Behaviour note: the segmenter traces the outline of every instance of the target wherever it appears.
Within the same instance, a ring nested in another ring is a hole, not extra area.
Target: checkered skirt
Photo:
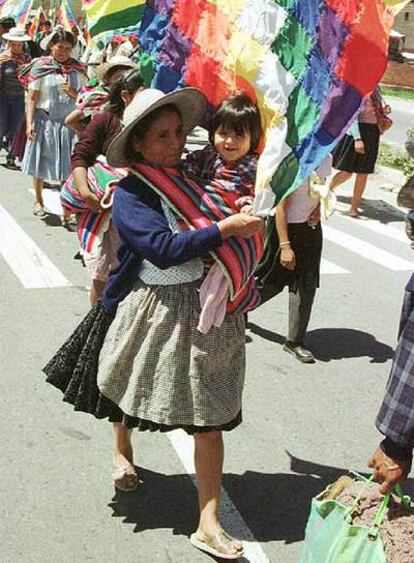
[[[200,310],[198,291],[199,282],[162,286],[145,285],[142,281],[138,281],[133,290],[118,307],[116,316],[108,331],[100,353],[97,383],[101,394],[117,407],[127,418],[122,420],[129,426],[163,430],[180,427],[190,432],[205,429],[231,429],[241,421],[241,405],[245,368],[245,346],[244,319],[242,314],[227,314],[221,328],[213,327],[206,335],[197,331]]]

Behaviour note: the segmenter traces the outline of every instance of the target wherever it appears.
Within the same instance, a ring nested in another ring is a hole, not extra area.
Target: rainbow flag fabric
[[[73,27],[79,27],[73,8],[69,0],[61,0],[60,6],[58,8],[56,14],[56,23],[62,25],[65,30],[70,32]]]
[[[35,41],[40,41],[40,35],[41,29],[43,25],[47,20],[46,14],[42,6],[39,6],[33,19],[29,31],[29,33]]]
[[[99,35],[100,40],[107,41],[114,35],[124,35],[132,32],[136,32],[140,24],[145,5],[145,0],[82,0],[82,7],[85,13],[91,37]]]
[[[28,19],[33,4],[33,0],[4,0],[0,2],[0,17],[13,17],[17,25],[22,25],[24,26]]]
[[[259,161],[256,189],[256,210],[267,212],[279,201],[298,187],[324,159],[351,124],[360,108],[363,100],[378,84],[386,68],[389,31],[393,21],[391,12],[381,0],[153,0],[147,2],[139,33],[143,68],[149,74],[151,85],[167,92],[186,86],[198,87],[205,93],[212,108],[235,90],[245,91],[256,101],[260,109],[265,137],[264,149]]]

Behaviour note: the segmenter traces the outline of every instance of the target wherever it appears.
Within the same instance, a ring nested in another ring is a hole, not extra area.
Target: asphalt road
[[[407,129],[414,128],[414,102],[394,97],[385,97],[392,110],[391,117],[393,121],[393,126],[382,136],[381,140],[386,143],[391,145],[397,148],[402,149],[406,140]]]
[[[72,411],[56,390],[44,383],[41,368],[88,311],[87,278],[83,269],[73,257],[77,249],[76,236],[64,230],[52,214],[44,222],[31,215],[30,179],[0,167],[0,230],[1,370],[0,513],[1,561],[7,563],[206,563],[212,559],[192,548],[187,538],[197,525],[196,492],[188,473],[188,444],[178,435],[141,434],[134,437],[137,462],[143,483],[138,492],[131,494],[115,493],[110,481],[111,425]],[[251,540],[249,560],[256,563],[297,563],[311,498],[346,470],[366,471],[366,460],[380,439],[373,423],[390,368],[404,286],[412,268],[413,252],[403,237],[403,214],[372,196],[365,207],[365,219],[353,220],[339,212],[329,222],[326,229],[323,270],[307,342],[318,358],[317,364],[304,366],[281,350],[287,323],[287,295],[279,296],[250,315],[248,363],[244,401],[244,424],[226,436],[225,490],[227,497],[224,517],[243,538]],[[349,204],[348,187],[339,192],[342,210]]]

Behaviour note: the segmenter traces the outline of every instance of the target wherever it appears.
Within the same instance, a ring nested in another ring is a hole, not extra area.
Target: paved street
[[[136,462],[143,482],[136,494],[115,493],[110,480],[112,430],[109,424],[72,411],[57,390],[44,383],[41,368],[88,311],[87,277],[79,262],[72,259],[77,250],[76,235],[65,231],[53,215],[42,221],[31,215],[32,200],[29,178],[0,167],[0,214],[1,384],[0,511],[1,562],[10,563],[207,563],[213,559],[193,549],[187,538],[196,526],[196,493],[191,478],[191,442],[180,431],[171,435],[147,434],[135,435]],[[380,181],[368,187],[364,218],[356,221],[344,215],[349,203],[349,186],[338,191],[340,211],[326,224],[321,284],[314,309],[308,340],[318,359],[317,364],[304,366],[281,350],[287,323],[287,295],[279,296],[249,316],[248,366],[244,404],[244,424],[226,436],[224,521],[229,522],[229,530],[248,540],[245,560],[257,563],[297,563],[311,498],[337,476],[351,469],[364,472],[366,459],[379,441],[373,422],[390,368],[404,286],[411,272],[414,256],[403,231],[403,214],[392,205],[396,195],[382,190]],[[49,191],[47,204],[53,208],[56,195]]]
[[[414,123],[413,102],[398,98],[386,96],[386,100],[392,108],[391,117],[393,121],[393,125],[383,136],[381,140],[397,149],[403,149],[406,138],[407,129],[414,128]]]

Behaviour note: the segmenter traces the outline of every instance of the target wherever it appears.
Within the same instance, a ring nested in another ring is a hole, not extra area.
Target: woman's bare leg
[[[224,447],[222,433],[217,431],[194,434],[195,446],[195,465],[197,477],[200,514],[200,518],[196,536],[198,540],[203,541],[210,538],[216,541],[216,545],[228,555],[241,553],[242,545],[239,541],[230,539],[223,534],[224,531],[220,523],[219,518],[220,492],[221,488],[224,452]]]
[[[354,216],[358,215],[358,208],[362,200],[362,197],[366,187],[368,176],[368,174],[357,173],[354,186],[353,195],[351,202],[351,206],[349,212],[350,216]]]
[[[35,202],[41,204],[39,205],[43,206],[43,183],[44,183],[42,179],[33,177],[33,185],[35,193]]]
[[[344,171],[339,171],[333,176],[329,186],[330,190],[333,190],[342,184],[352,176],[352,173]]]
[[[133,460],[133,449],[131,439],[132,429],[128,429],[120,423],[113,423],[114,435],[114,445],[113,468],[112,477],[116,487],[126,491],[131,490],[135,490],[138,484],[138,477],[135,471]]]
[[[97,279],[93,279],[92,282],[90,293],[90,301],[92,306],[96,304],[96,303],[100,297],[105,287],[106,283],[106,282]]]

